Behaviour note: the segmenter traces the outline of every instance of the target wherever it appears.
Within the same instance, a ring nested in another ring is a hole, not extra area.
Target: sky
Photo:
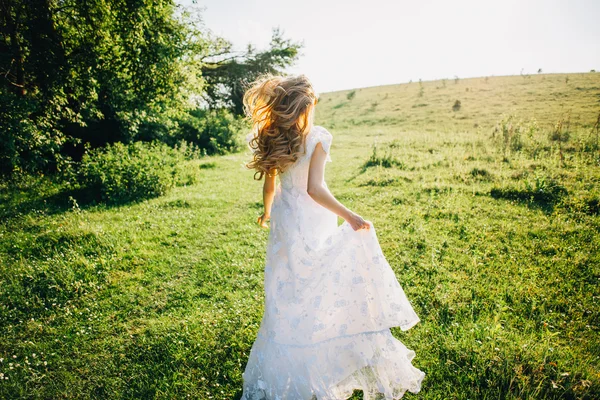
[[[418,1],[392,0],[195,0],[196,6],[204,8],[202,14],[205,26],[214,33],[232,42],[236,50],[243,50],[249,42],[259,49],[267,49],[273,28],[279,27],[287,38],[303,43],[299,61],[285,72],[307,75],[319,93],[339,90],[402,83],[410,81],[508,75],[534,74],[541,68],[544,73],[600,71],[600,0],[422,0]],[[181,5],[192,5],[194,0],[176,0]]]

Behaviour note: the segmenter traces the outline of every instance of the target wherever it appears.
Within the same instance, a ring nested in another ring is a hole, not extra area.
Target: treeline
[[[184,7],[171,0],[155,0],[148,2],[136,0],[0,0],[0,170],[4,178],[27,173],[56,171],[81,160],[86,151],[118,142],[127,143],[160,141],[173,148],[182,142],[195,146],[207,155],[235,150],[242,111],[242,96],[245,84],[264,72],[279,73],[297,59],[300,45],[286,38],[275,28],[269,49],[260,52],[250,46],[244,51],[235,53],[231,42],[212,34],[203,24],[200,11],[195,7]]]

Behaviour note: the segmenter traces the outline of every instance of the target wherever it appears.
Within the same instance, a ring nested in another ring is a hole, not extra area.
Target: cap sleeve
[[[331,162],[330,151],[331,144],[333,138],[330,132],[328,132],[325,128],[318,126],[314,126],[307,144],[307,156],[311,157],[318,143],[321,143],[324,150],[327,154],[326,161]]]

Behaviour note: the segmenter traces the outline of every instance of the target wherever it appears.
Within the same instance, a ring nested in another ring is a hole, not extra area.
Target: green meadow
[[[600,72],[438,80],[324,93],[319,99],[316,123],[327,128],[334,137],[326,173],[327,185],[340,201],[374,223],[382,249],[422,322],[406,332],[393,328],[392,333],[417,354],[412,363],[426,373],[421,392],[406,399],[600,399],[600,100]],[[243,371],[263,313],[263,271],[268,233],[254,223],[262,211],[261,185],[244,166],[250,151],[243,152],[188,161],[185,169],[197,177],[195,184],[176,187],[160,198],[116,206],[82,202],[65,181],[53,176],[32,177],[0,185],[0,399],[79,399],[239,399]],[[363,398],[358,390],[352,399]]]

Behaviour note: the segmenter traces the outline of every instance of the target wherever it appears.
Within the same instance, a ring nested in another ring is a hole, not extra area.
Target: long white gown
[[[306,191],[310,158],[318,142],[322,143],[328,162],[332,136],[324,127],[313,126],[306,139],[306,153],[280,177],[272,207],[264,276],[265,308],[257,338],[252,347],[243,376],[243,394],[241,400],[328,400],[343,400],[351,396],[354,389],[363,389],[365,399],[399,399],[407,391],[418,393],[425,374],[410,363],[415,353],[394,337],[389,328],[398,327],[406,331],[420,321],[383,254],[374,229],[354,231],[347,222],[337,226],[337,216],[314,201]]]

